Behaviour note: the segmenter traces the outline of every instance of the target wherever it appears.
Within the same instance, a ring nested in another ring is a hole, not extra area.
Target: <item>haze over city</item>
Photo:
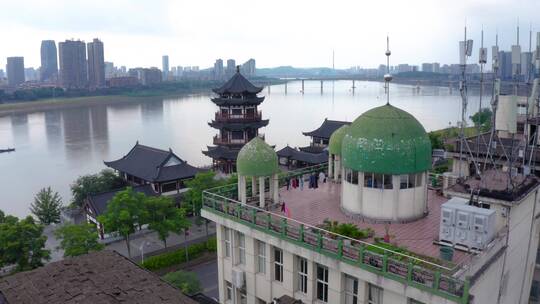
[[[540,2],[532,0],[470,1],[381,1],[369,3],[362,1],[275,1],[269,2],[237,0],[231,1],[126,1],[107,1],[101,0],[89,2],[60,0],[46,1],[21,1],[3,0],[0,12],[0,25],[3,42],[0,48],[0,66],[5,66],[5,58],[9,56],[25,56],[25,66],[39,67],[39,45],[44,38],[59,41],[73,38],[88,41],[97,37],[106,43],[106,60],[130,67],[139,66],[161,66],[161,55],[169,54],[172,65],[198,65],[202,68],[211,66],[215,58],[235,58],[241,63],[252,57],[257,58],[258,67],[273,67],[283,65],[302,67],[332,66],[332,49],[336,53],[335,68],[347,68],[352,66],[375,67],[384,61],[381,51],[387,34],[392,37],[393,63],[419,64],[425,62],[457,63],[457,41],[461,39],[466,19],[470,36],[478,46],[482,24],[485,31],[485,45],[493,45],[497,28],[502,49],[508,49],[515,40],[515,28],[519,17],[522,32],[521,42],[526,50],[528,42],[528,31],[531,24],[534,31],[540,29],[540,23],[534,20],[540,8]]]

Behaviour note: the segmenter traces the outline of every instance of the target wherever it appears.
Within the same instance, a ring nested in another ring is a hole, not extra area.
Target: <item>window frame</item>
[[[307,259],[299,256],[297,256],[298,269],[297,270],[298,286],[297,291],[298,291],[304,294],[307,294],[308,286],[308,263]]]
[[[233,297],[233,286],[231,282],[227,281],[225,281],[226,289],[225,293],[226,301],[232,301]]]
[[[283,271],[284,267],[283,262],[283,250],[280,249],[276,247],[274,247],[274,277],[274,281],[283,282]],[[279,257],[279,260],[276,258]]]
[[[257,273],[266,273],[266,243],[263,242],[259,240],[257,240]]]
[[[329,278],[329,271],[328,267],[318,264],[317,263],[316,278],[316,294],[317,300],[321,301],[325,303],[328,303]],[[320,270],[322,270],[322,278],[320,275]]]
[[[231,256],[231,248],[232,250],[231,243],[231,231],[229,228],[225,227],[224,228],[224,234],[225,252],[225,257],[230,258]]]
[[[355,277],[345,274],[345,304],[358,304],[359,294],[358,296],[359,286],[359,280]],[[349,290],[349,281],[352,281],[352,290]]]
[[[236,237],[237,242],[238,254],[238,259],[237,264],[245,265],[246,261],[246,254],[245,239],[245,235],[242,233],[237,231],[237,239]]]
[[[368,283],[368,286],[366,296],[366,303],[369,304],[382,304],[383,302],[383,288],[380,287],[372,284]],[[373,291],[377,299],[370,299],[371,296]]]

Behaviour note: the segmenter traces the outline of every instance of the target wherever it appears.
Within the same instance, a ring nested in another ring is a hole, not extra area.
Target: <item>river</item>
[[[17,152],[0,154],[0,209],[7,214],[22,216],[29,214],[29,208],[34,196],[41,188],[50,186],[62,196],[65,205],[71,200],[70,185],[78,176],[97,172],[105,168],[103,161],[117,159],[126,154],[136,142],[164,149],[170,148],[183,159],[196,166],[209,165],[212,161],[201,153],[211,143],[216,131],[207,125],[217,108],[210,100],[210,93],[173,98],[155,98],[130,102],[114,103],[115,96],[110,97],[111,102],[97,105],[66,108],[0,117],[0,148],[15,147]],[[372,82],[356,82],[356,88],[353,94],[351,81],[325,81],[322,94],[319,81],[305,81],[305,93],[301,94],[301,82],[290,82],[286,93],[284,84],[267,87],[260,94],[267,97],[260,107],[264,118],[270,119],[269,125],[259,131],[266,135],[266,141],[280,149],[285,145],[298,146],[307,145],[310,139],[301,133],[317,128],[325,118],[340,120],[352,120],[365,111],[386,102],[382,83]],[[414,115],[428,131],[447,127],[450,122],[454,125],[460,119],[461,101],[458,91],[450,92],[448,88],[422,87],[419,92],[412,86],[392,84],[390,90],[390,103]],[[478,97],[470,97],[468,116],[478,110]],[[484,98],[483,103],[488,106],[490,98]]]

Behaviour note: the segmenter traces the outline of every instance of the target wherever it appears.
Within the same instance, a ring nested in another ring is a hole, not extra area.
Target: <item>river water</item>
[[[217,108],[210,100],[210,93],[176,98],[154,98],[132,102],[114,103],[114,96],[110,97],[112,103],[21,114],[0,117],[0,148],[15,147],[17,152],[0,154],[0,209],[9,215],[24,216],[30,213],[28,209],[34,196],[41,188],[49,186],[60,193],[66,205],[71,198],[69,186],[78,176],[97,172],[105,167],[102,161],[117,159],[126,154],[136,142],[164,149],[172,148],[175,153],[193,165],[202,166],[211,164],[211,160],[201,153],[211,143],[216,131],[207,125]],[[260,107],[264,118],[270,119],[269,125],[259,131],[266,135],[266,141],[280,149],[285,145],[298,146],[307,145],[310,139],[301,133],[317,128],[325,118],[337,120],[353,120],[368,109],[382,105],[386,102],[382,83],[368,82],[356,82],[356,88],[353,93],[351,81],[325,82],[322,94],[319,81],[305,81],[305,94],[301,94],[301,82],[289,82],[286,95],[284,85],[274,85],[260,94],[267,97]],[[428,131],[443,128],[458,121],[461,114],[461,101],[458,90],[451,91],[447,88],[423,87],[418,91],[412,86],[392,84],[390,91],[390,103],[413,114]],[[470,97],[468,116],[478,110],[478,97]],[[484,98],[483,104],[489,104],[488,98]]]

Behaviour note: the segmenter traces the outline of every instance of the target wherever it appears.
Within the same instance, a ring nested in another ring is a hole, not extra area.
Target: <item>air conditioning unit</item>
[[[245,284],[245,275],[244,271],[236,269],[232,269],[232,284],[237,288],[243,288]]]
[[[470,248],[483,249],[493,238],[495,234],[496,224],[495,211],[493,210],[477,207],[469,205],[467,200],[460,198],[452,198],[441,206],[441,215],[439,239],[442,241],[451,243],[455,245],[462,245]]]

